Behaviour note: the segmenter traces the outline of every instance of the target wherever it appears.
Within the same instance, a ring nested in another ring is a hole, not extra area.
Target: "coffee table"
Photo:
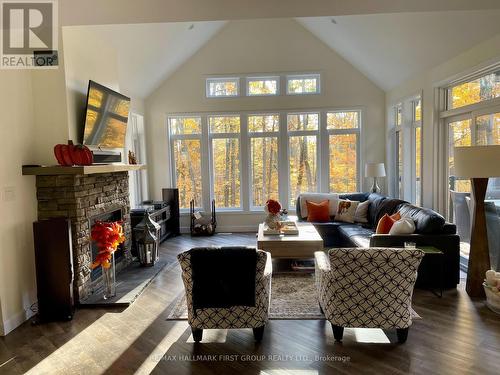
[[[257,248],[271,253],[272,258],[291,259],[307,259],[314,258],[314,252],[323,250],[324,248],[323,240],[313,225],[308,222],[296,222],[299,232],[297,235],[264,235],[263,232],[264,224],[259,224],[259,229],[257,239]]]

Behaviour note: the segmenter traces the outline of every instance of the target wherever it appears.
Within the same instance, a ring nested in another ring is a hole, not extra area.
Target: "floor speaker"
[[[70,220],[65,218],[54,218],[56,219],[41,220],[33,223],[38,304],[38,320],[42,322],[49,321],[69,320],[73,318],[74,311],[73,288],[73,260],[72,251],[71,228]]]

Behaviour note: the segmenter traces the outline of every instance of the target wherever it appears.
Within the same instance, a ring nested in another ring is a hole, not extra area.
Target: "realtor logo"
[[[1,5],[1,53],[0,66],[4,69],[24,69],[57,68],[57,63],[57,4],[56,0],[33,0],[28,2],[2,0]]]

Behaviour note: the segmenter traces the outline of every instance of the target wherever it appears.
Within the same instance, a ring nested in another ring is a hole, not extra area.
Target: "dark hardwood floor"
[[[345,329],[343,344],[335,343],[329,322],[318,320],[273,320],[267,325],[262,343],[255,345],[251,329],[239,330],[206,330],[202,344],[194,344],[187,321],[165,321],[172,302],[183,288],[175,255],[191,247],[212,244],[255,244],[255,234],[219,234],[214,237],[193,239],[187,235],[171,239],[162,245],[161,256],[172,261],[172,266],[160,273],[134,304],[125,310],[107,309],[79,309],[71,322],[46,324],[34,326],[27,322],[6,337],[0,338],[0,374],[97,374],[101,373],[118,374],[148,373],[171,374],[321,374],[325,373],[420,374],[498,374],[500,367],[500,317],[487,309],[482,301],[472,301],[461,287],[457,290],[447,291],[441,299],[426,290],[414,290],[414,308],[423,319],[414,321],[405,344],[397,345],[395,332],[384,332],[380,330]]]

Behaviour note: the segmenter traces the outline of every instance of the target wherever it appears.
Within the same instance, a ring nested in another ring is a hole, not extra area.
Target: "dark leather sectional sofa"
[[[339,198],[362,202],[367,200],[371,202],[369,207],[367,224],[349,223],[333,221],[324,223],[313,223],[324,241],[325,247],[403,247],[406,241],[414,242],[419,246],[432,246],[444,252],[444,259],[433,259],[426,257],[422,263],[417,281],[417,286],[437,288],[442,285],[446,289],[455,288],[459,282],[460,239],[456,232],[456,226],[445,221],[444,217],[431,209],[418,207],[402,200],[391,198],[375,193],[354,193],[350,194],[341,194]],[[375,228],[380,218],[385,214],[391,215],[399,211],[403,215],[411,218],[415,221],[416,230],[414,234],[408,235],[385,235],[375,234]],[[299,199],[297,199],[297,215],[300,220],[307,220],[301,218],[300,205]]]

